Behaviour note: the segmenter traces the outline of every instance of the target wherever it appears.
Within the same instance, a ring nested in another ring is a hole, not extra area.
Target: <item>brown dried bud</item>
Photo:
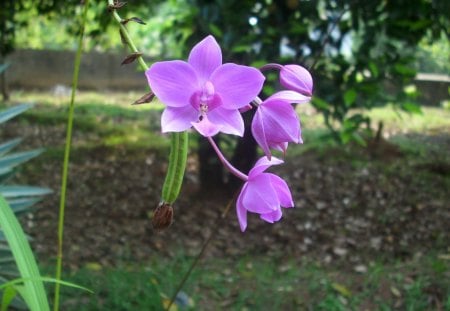
[[[108,5],[108,9],[110,12],[114,10],[119,9],[125,5],[126,5],[126,2],[114,1],[114,4],[112,5]]]
[[[143,55],[143,54],[139,52],[135,52],[129,55],[122,61],[121,65],[123,65],[128,64],[133,62],[139,57]]]
[[[125,25],[129,22],[131,21],[144,25],[146,25],[146,23],[141,19],[137,17],[132,17],[130,18],[122,19],[121,23],[124,25]]]
[[[133,103],[132,105],[137,105],[141,104],[150,103],[153,99],[155,96],[156,95],[152,92],[150,92],[144,95],[134,102]]]
[[[167,228],[172,224],[173,220],[173,210],[172,206],[168,203],[163,202],[158,205],[158,206],[154,211],[152,219],[152,223],[153,229],[159,231],[163,230]]]

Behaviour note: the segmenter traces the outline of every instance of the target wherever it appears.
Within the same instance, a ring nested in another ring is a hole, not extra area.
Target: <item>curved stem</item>
[[[207,137],[208,140],[212,146],[218,156],[220,160],[229,171],[234,175],[245,182],[248,180],[248,176],[243,173],[234,167],[225,157],[221,152],[219,148],[211,137]]]
[[[140,53],[139,52],[130,35],[127,29],[123,23],[122,22],[123,20],[118,13],[117,10],[113,9],[112,14],[114,18],[118,23],[122,34],[131,51],[136,53]],[[139,56],[137,59],[143,69],[146,70],[148,69],[148,65],[145,62],[142,56]],[[108,4],[112,6],[114,5],[114,1],[112,0],[108,0]]]
[[[74,66],[72,85],[71,95],[67,125],[63,167],[59,210],[58,229],[58,239],[57,254],[56,273],[55,277],[56,281],[55,285],[54,302],[53,310],[59,310],[60,294],[60,282],[62,270],[63,246],[64,220],[65,214],[66,192],[67,188],[68,172],[70,154],[72,134],[74,111],[75,96],[78,82],[78,78],[81,60],[82,50],[82,46],[89,2],[89,0],[85,0],[82,18],[81,31],[78,41],[78,46]]]

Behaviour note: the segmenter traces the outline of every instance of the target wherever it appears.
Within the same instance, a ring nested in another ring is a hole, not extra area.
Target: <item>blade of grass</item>
[[[18,284],[22,284],[26,281],[41,281],[51,283],[58,283],[65,286],[74,288],[86,291],[90,293],[94,293],[93,291],[87,288],[70,282],[59,280],[54,279],[54,278],[45,277],[41,277],[38,279],[31,279],[21,278],[15,279],[5,283],[0,286],[0,290],[5,289],[12,286],[16,286]]]
[[[2,195],[0,197],[0,226],[7,240],[22,278],[27,279],[23,282],[24,288],[20,291],[30,310],[35,311],[43,311],[50,310],[44,287],[42,281],[39,281],[41,278],[34,255],[23,231],[17,219]]]
[[[85,0],[82,16],[81,30],[78,41],[78,46],[75,58],[72,85],[71,96],[67,126],[63,167],[61,187],[61,191],[58,224],[58,243],[57,258],[55,278],[59,282],[61,279],[62,268],[63,246],[64,220],[68,174],[68,170],[70,154],[72,135],[74,108],[75,96],[78,82],[78,78],[82,52],[82,46],[89,2],[89,0]],[[56,281],[55,286],[54,301],[53,310],[59,310],[60,294],[60,283]]]

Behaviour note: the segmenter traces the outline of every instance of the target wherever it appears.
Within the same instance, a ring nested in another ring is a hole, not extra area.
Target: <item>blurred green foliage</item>
[[[395,102],[402,110],[416,112],[420,110],[415,100],[416,95],[404,91],[404,86],[410,84],[416,73],[416,69],[448,66],[448,57],[435,58],[438,53],[447,51],[450,25],[450,1],[407,0],[393,1],[380,0],[372,1],[332,1],[266,0],[262,1],[236,0],[183,0],[155,1],[135,0],[119,10],[122,17],[138,16],[148,25],[127,24],[138,46],[147,54],[160,58],[172,58],[185,57],[192,46],[207,34],[213,34],[223,47],[224,60],[259,65],[265,62],[298,63],[311,69],[315,81],[314,104],[323,114],[332,137],[341,142],[355,141],[363,143],[365,137],[371,133],[371,122],[363,113],[349,116],[349,111],[359,107],[365,110]],[[14,44],[14,33],[18,33],[18,44],[38,48],[71,48],[75,41],[59,30],[65,29],[67,34],[76,34],[77,22],[72,20],[74,11],[79,10],[80,1],[40,0],[6,0],[0,4],[2,36],[1,54],[10,52]],[[91,48],[109,51],[120,46],[120,38],[117,34],[117,27],[107,27],[111,21],[107,7],[107,1],[96,1],[90,10],[87,45]],[[33,23],[32,34],[24,32],[23,24]],[[429,62],[422,62],[428,52],[430,56]],[[421,66],[417,65],[417,58],[422,60]],[[57,28],[51,20],[58,20]]]

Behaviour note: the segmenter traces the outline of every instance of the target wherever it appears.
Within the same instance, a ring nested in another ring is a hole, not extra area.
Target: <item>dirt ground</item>
[[[261,221],[257,215],[249,215],[248,230],[244,233],[240,232],[233,206],[225,220],[218,222],[219,216],[233,195],[222,191],[203,193],[198,181],[198,164],[195,156],[191,154],[181,195],[175,206],[174,222],[170,228],[160,233],[152,231],[150,217],[159,200],[166,164],[164,156],[152,150],[130,150],[122,146],[76,149],[72,156],[68,189],[64,249],[64,263],[74,268],[88,263],[111,265],[124,261],[144,262],[156,254],[171,255],[182,252],[189,255],[195,255],[214,228],[218,227],[216,235],[207,250],[206,256],[222,257],[239,256],[282,256],[301,259],[306,258],[327,264],[344,263],[351,269],[364,271],[371,260],[402,259],[431,252],[449,252],[450,194],[446,188],[449,184],[449,164],[432,158],[427,162],[418,163],[388,143],[349,153],[336,148],[323,152],[307,152],[287,160],[284,165],[272,169],[289,182],[296,204],[296,208],[284,210],[282,221],[272,225]],[[40,260],[52,260],[55,256],[61,165],[61,155],[52,156],[46,155],[26,165],[17,177],[18,181],[50,187],[54,190],[23,223],[33,239],[33,245]],[[64,131],[50,126],[29,126],[27,140],[41,146],[63,146]],[[23,127],[11,123],[7,131],[10,136],[23,135]],[[450,137],[445,134],[439,144],[450,147]]]

